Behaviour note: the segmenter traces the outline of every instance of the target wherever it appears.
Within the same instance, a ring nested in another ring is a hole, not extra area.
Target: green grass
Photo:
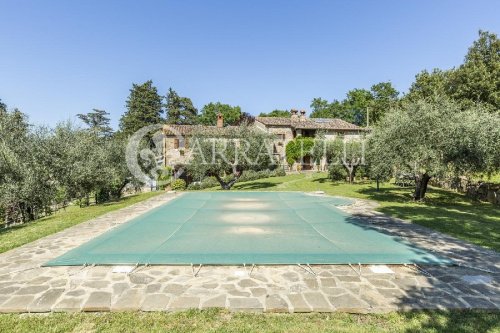
[[[0,315],[0,332],[187,332],[191,333],[200,332],[383,332],[466,332],[472,333],[489,332],[499,332],[500,312],[466,311],[419,311],[378,315],[358,315],[341,313],[323,314],[257,314],[243,313],[233,314],[226,311],[213,309],[215,310],[199,311],[195,310],[175,313],[131,313],[70,314],[30,315]]]
[[[164,192],[159,191],[157,192],[151,192],[143,193],[126,197],[118,201],[81,208],[77,206],[70,206],[63,210],[61,210],[50,216],[40,219],[36,221],[13,227],[7,229],[0,226],[0,253],[10,250],[38,239],[99,216],[134,204],[160,194]]]
[[[314,191],[321,190],[328,194],[341,196],[374,200],[380,204],[379,211],[388,215],[404,219],[451,235],[465,240],[475,244],[500,251],[500,207],[487,203],[472,201],[462,194],[451,191],[430,187],[426,196],[426,201],[421,203],[412,201],[412,188],[403,188],[387,183],[381,185],[381,189],[377,193],[375,183],[368,182],[355,184],[341,183],[334,183],[328,179],[326,173],[310,173],[306,174],[294,174],[282,177],[266,178],[248,182],[237,183],[232,190],[261,191]]]

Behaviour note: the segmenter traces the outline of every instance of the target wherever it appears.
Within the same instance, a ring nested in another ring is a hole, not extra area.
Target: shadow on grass
[[[407,333],[419,333],[423,331],[451,332],[466,333],[493,332],[497,329],[500,321],[500,313],[495,311],[473,311],[469,310],[459,311],[451,311],[435,310],[433,311],[426,311],[418,313],[414,312],[409,312],[404,314],[408,320],[425,316],[427,318],[422,321],[419,328],[411,328],[406,330]]]
[[[378,192],[371,188],[363,188],[358,191],[369,199],[376,200],[383,205],[377,210],[387,215],[404,219],[468,241],[491,249],[500,250],[500,225],[498,217],[500,216],[500,207],[487,203],[473,201],[458,193],[436,188],[430,188],[426,201],[419,203],[411,201],[411,188],[384,188]]]
[[[410,333],[431,332],[481,333],[492,332],[497,332],[500,320],[500,312],[491,309],[487,310],[455,310],[456,304],[454,298],[441,297],[437,303],[441,306],[446,306],[450,308],[449,310],[440,310],[436,309],[422,310],[414,310],[400,313],[406,322],[418,322],[418,325],[408,325],[414,327],[406,327],[402,332]],[[421,288],[423,289],[413,288],[405,292],[409,295],[401,302],[410,306],[415,306],[415,298],[421,297],[416,306],[420,306],[425,305],[425,300],[421,299],[423,294],[432,295],[437,292],[433,287]],[[446,293],[442,290],[439,294]],[[413,297],[413,301],[409,300]]]
[[[360,188],[357,192],[364,195],[369,199],[381,202],[397,202],[401,203],[410,202],[412,197],[411,198],[412,191],[408,188],[403,188],[395,190],[394,188],[381,188],[377,191],[375,187],[371,188]]]
[[[378,210],[384,214],[410,220],[414,223],[427,227],[461,238],[479,245],[494,249],[500,251],[500,225],[493,215],[487,215],[487,211],[468,207],[468,209],[452,207],[447,208],[440,206],[430,206],[423,205],[419,206],[384,206]],[[497,217],[500,212],[497,211]]]

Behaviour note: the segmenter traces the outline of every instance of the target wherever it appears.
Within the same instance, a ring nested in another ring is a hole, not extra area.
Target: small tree
[[[256,129],[242,125],[236,128],[227,128],[223,130],[217,130],[212,133],[202,132],[196,133],[190,142],[190,161],[188,167],[189,173],[196,179],[201,179],[207,176],[214,176],[220,184],[222,189],[229,190],[238,180],[246,170],[262,170],[270,168],[275,162],[272,157],[272,138],[268,135]]]
[[[388,181],[392,175],[392,169],[391,164],[386,161],[382,160],[383,156],[377,153],[379,151],[385,148],[381,147],[374,146],[375,142],[371,142],[367,146],[366,153],[366,157],[368,174],[371,179],[376,181],[376,190],[379,191],[380,189],[380,182]]]
[[[330,163],[342,165],[346,170],[348,177],[349,183],[352,183],[356,174],[357,169],[365,163],[364,154],[364,142],[355,139],[349,140],[339,139],[335,139],[330,145],[329,151],[331,156]]]

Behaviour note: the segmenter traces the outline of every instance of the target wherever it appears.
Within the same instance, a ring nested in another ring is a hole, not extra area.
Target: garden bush
[[[330,179],[334,181],[345,181],[348,175],[347,172],[343,166],[338,164],[330,164],[328,168],[328,171]]]
[[[286,176],[286,173],[284,169],[285,168],[279,167],[278,168],[274,170],[275,174],[275,177],[281,177]]]
[[[177,179],[171,183],[171,189],[176,191],[179,190],[185,190],[186,188],[186,184],[185,180],[181,179]]]
[[[285,148],[286,158],[287,162],[290,167],[296,162],[306,156],[312,154],[315,143],[314,138],[308,137],[298,137],[288,143]]]

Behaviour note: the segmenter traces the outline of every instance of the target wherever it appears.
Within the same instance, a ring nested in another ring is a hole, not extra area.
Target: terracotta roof
[[[320,129],[343,130],[357,130],[364,131],[365,129],[356,125],[337,118],[307,118],[304,120],[293,120],[288,117],[256,117],[256,121],[269,126],[285,126],[294,128],[299,129]]]
[[[340,119],[334,118],[307,118],[304,120],[293,120],[289,117],[256,117],[256,121],[268,126],[277,126],[290,127],[296,129],[315,129],[319,130],[323,129],[328,130],[355,130],[364,131],[366,129]],[[164,133],[167,135],[193,135],[194,133],[213,134],[222,134],[233,129],[238,127],[236,126],[227,126],[219,129],[217,126],[191,125],[164,125]]]
[[[265,125],[284,126],[291,126],[291,122],[292,122],[290,117],[256,117],[255,119]]]
[[[196,133],[213,134],[222,134],[232,129],[237,128],[237,126],[228,126],[220,128],[216,126],[192,125],[164,125],[163,130],[165,135],[175,135],[179,134],[184,135],[192,135]]]

